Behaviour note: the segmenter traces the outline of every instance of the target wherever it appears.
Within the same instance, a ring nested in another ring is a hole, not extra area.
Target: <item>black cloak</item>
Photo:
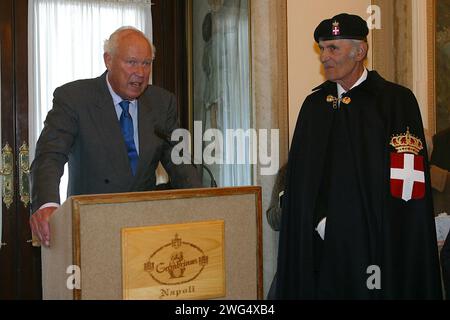
[[[278,299],[441,299],[442,295],[437,245],[426,148],[422,122],[418,105],[413,93],[408,89],[383,79],[374,71],[370,71],[366,81],[345,93],[348,104],[342,102],[334,108],[329,96],[337,97],[337,84],[327,80],[305,99],[299,115],[289,155],[288,168],[279,242],[277,295]],[[408,131],[424,143],[419,155],[424,167],[424,194],[408,201],[391,195],[391,155],[399,152],[390,144],[392,136],[406,133]],[[317,224],[325,215],[326,219],[325,240],[321,240],[315,230]],[[373,275],[378,275],[379,282],[374,280]]]

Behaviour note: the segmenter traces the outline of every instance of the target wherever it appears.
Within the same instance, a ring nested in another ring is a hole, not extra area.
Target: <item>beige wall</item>
[[[370,16],[366,11],[371,2],[370,0],[350,0],[342,1],[320,0],[311,1],[287,0],[288,40],[288,77],[289,99],[289,141],[291,141],[297,118],[301,105],[306,96],[311,92],[311,89],[323,82],[324,78],[321,74],[321,68],[317,53],[313,35],[314,30],[321,21],[343,12],[357,14],[366,19]],[[371,43],[371,35],[369,35],[369,47],[372,48]],[[371,60],[370,58],[368,67],[371,68]]]

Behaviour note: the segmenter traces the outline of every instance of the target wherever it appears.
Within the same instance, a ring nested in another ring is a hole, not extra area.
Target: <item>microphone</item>
[[[169,134],[162,130],[158,127],[155,127],[154,131],[155,135],[164,141],[173,148],[177,143],[171,140],[171,138]],[[212,173],[208,167],[202,163],[200,163],[201,167],[205,170],[206,170],[210,178],[210,187],[216,188],[217,184]],[[197,167],[193,160],[194,160],[192,156],[191,157],[191,162],[189,163],[197,169]]]

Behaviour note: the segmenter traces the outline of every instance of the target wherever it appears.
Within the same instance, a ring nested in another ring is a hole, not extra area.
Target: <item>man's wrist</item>
[[[39,210],[50,207],[54,207],[58,208],[60,205],[60,204],[53,202],[49,202],[44,204],[37,210]]]

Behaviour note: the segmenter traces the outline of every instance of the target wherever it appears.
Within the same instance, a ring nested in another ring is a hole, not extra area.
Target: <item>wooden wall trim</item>
[[[153,41],[156,48],[156,57],[153,66],[153,82],[154,84],[172,92],[176,95],[177,99],[178,114],[180,121],[180,127],[189,129],[189,121],[187,65],[186,16],[187,4],[185,0],[154,0],[152,9],[153,23]]]
[[[427,1],[427,69],[427,84],[428,106],[428,131],[431,135],[436,133],[436,71],[435,50],[436,38],[435,32],[436,28],[436,0]]]

